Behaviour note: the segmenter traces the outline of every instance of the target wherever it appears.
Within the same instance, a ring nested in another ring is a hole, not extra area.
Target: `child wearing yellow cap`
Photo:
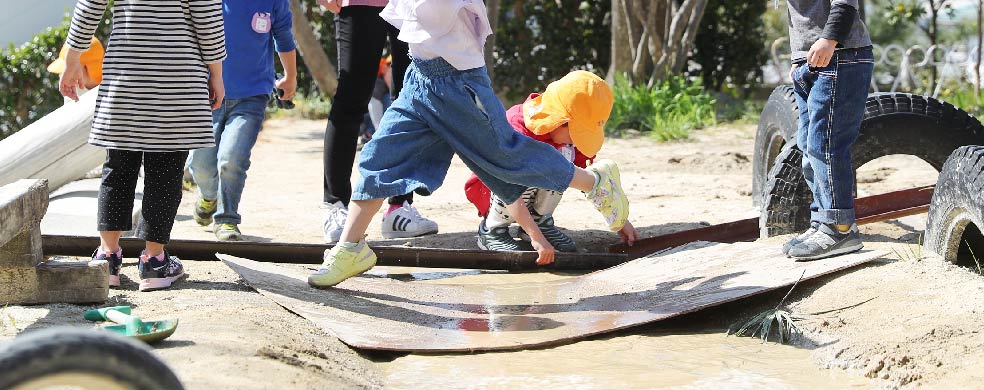
[[[507,210],[530,235],[540,265],[553,263],[556,251],[543,236],[533,219],[518,212],[525,207],[520,196],[530,187],[562,192],[571,187],[580,190],[604,218],[608,228],[623,235],[630,242],[637,234],[628,222],[629,205],[621,186],[617,165],[611,160],[599,160],[584,169],[573,165],[554,147],[516,133],[506,119],[505,109],[494,93],[485,66],[483,51],[486,39],[492,32],[486,7],[481,0],[391,0],[379,15],[400,30],[398,39],[408,43],[411,64],[404,79],[404,89],[384,115],[380,127],[360,155],[359,176],[352,194],[346,221],[338,243],[325,253],[323,262],[318,271],[308,277],[308,284],[317,287],[330,287],[374,267],[377,258],[364,239],[365,231],[386,198],[411,192],[427,196],[442,185],[453,157],[457,155],[507,206]],[[590,135],[605,126],[595,115],[559,119],[551,115],[555,128],[566,122],[572,139],[590,139]],[[533,118],[540,118],[539,111],[552,104],[531,107]]]
[[[595,74],[585,71],[574,71],[548,85],[542,94],[532,93],[523,104],[518,104],[506,111],[506,119],[516,132],[554,147],[574,166],[586,168],[592,161],[604,142],[603,125],[607,120],[613,105],[613,94],[607,83]],[[509,233],[508,227],[520,218],[532,218],[538,227],[538,231],[553,248],[561,252],[576,252],[577,248],[573,240],[554,225],[553,213],[562,198],[563,193],[544,188],[528,188],[521,197],[525,207],[517,209],[522,216],[511,215],[504,200],[493,194],[474,173],[465,185],[466,196],[476,207],[480,216],[484,217],[478,228],[478,244],[481,249],[515,251],[532,250],[530,243],[515,240]],[[623,241],[633,241],[637,234],[631,224],[627,222],[621,232]],[[536,235],[524,230],[523,235],[531,239]]]
[[[78,88],[78,95],[81,95],[96,87],[102,80],[102,76],[103,60],[105,53],[103,45],[97,38],[93,37],[89,48],[81,54],[79,59],[83,69],[83,80],[82,87]],[[63,75],[66,65],[66,58],[70,47],[67,44],[62,46],[58,58],[47,67],[48,71],[55,74]],[[66,97],[66,101],[71,100]]]

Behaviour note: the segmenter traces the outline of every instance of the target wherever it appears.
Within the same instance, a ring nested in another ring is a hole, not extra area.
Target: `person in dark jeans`
[[[335,14],[336,32],[336,41],[338,52],[338,87],[334,96],[324,139],[324,206],[323,228],[324,238],[327,243],[338,242],[347,216],[347,207],[352,193],[351,178],[360,128],[364,119],[377,76],[378,64],[388,38],[391,46],[393,73],[392,95],[397,96],[402,88],[403,78],[410,61],[407,44],[397,39],[399,31],[381,18],[379,14],[387,4],[388,0],[318,0],[319,4]],[[437,233],[438,227],[435,222],[423,217],[412,205],[413,193],[389,198],[390,205],[382,221],[382,234],[384,238],[405,238]]]
[[[851,147],[858,137],[874,65],[872,46],[867,29],[859,14],[858,0],[788,0],[789,24],[793,66],[790,73],[800,114],[796,143],[804,153],[802,166],[805,179],[813,194],[810,228],[785,244],[782,251],[798,260],[813,260],[852,252],[862,249],[863,245],[855,220],[853,189],[854,185],[854,171],[851,156]]]

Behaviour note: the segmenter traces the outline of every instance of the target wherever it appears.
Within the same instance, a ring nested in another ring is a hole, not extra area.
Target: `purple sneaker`
[[[120,278],[119,273],[122,266],[122,248],[115,253],[104,253],[97,247],[92,256],[92,260],[106,260],[109,264],[109,274],[107,278],[109,287],[114,288],[118,288],[120,285]]]
[[[139,291],[150,291],[169,288],[175,282],[186,276],[183,266],[178,258],[170,255],[165,251],[160,255],[151,257],[142,252],[138,266],[140,277]]]

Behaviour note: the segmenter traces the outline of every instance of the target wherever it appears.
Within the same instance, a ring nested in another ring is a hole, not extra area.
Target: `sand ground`
[[[606,355],[606,363],[589,365],[617,369],[620,375],[639,376],[627,387],[651,387],[659,383],[639,374],[651,368],[627,363],[664,351],[681,335],[719,334],[725,326],[775,304],[782,294],[768,294],[689,316],[665,325],[653,325],[560,347],[518,353],[435,356],[359,353],[260,295],[220,262],[187,261],[190,278],[167,292],[136,293],[136,268],[129,253],[123,289],[111,291],[111,304],[131,304],[145,319],[180,317],[180,330],[156,350],[190,389],[221,388],[253,389],[410,387],[406,372],[393,366],[416,367],[434,377],[417,383],[452,387],[479,386],[490,382],[438,378],[466,367],[512,362],[572,359],[622,345],[634,353]],[[984,278],[975,271],[914,253],[926,217],[918,216],[861,227],[868,246],[902,253],[858,269],[799,285],[792,297],[793,312],[804,314],[864,304],[827,314],[809,316],[802,324],[806,334],[797,341],[795,359],[812,362],[807,366],[837,374],[836,384],[869,387],[915,387],[974,386],[984,378],[984,336]],[[757,216],[751,201],[751,167],[754,124],[720,126],[695,132],[692,141],[661,144],[640,136],[609,140],[599,154],[620,163],[623,184],[631,201],[631,219],[645,237],[688,228]],[[320,242],[323,121],[277,119],[268,121],[256,147],[241,208],[243,232],[254,241]],[[419,239],[379,241],[379,214],[368,232],[372,243],[447,248],[475,248],[476,212],[463,196],[462,187],[470,172],[455,159],[444,186],[431,197],[418,197],[415,204],[422,214],[440,223],[440,234]],[[865,195],[935,183],[936,171],[914,157],[890,156],[865,165],[859,174],[859,192]],[[576,191],[569,191],[554,218],[570,233],[583,251],[603,251],[618,238],[604,229],[601,219]],[[0,342],[23,332],[58,325],[85,325],[79,316],[83,307],[62,304],[24,307],[8,306],[0,314]],[[746,359],[732,343],[690,337],[688,347],[672,359],[700,366],[700,348],[715,345],[721,361]],[[576,384],[604,388],[604,372],[593,377],[596,382],[570,382],[578,363],[563,367],[543,368],[522,374],[541,381],[523,382],[528,385]],[[197,225],[190,216],[195,193],[186,193],[174,228],[174,238],[213,239],[211,232]],[[534,281],[559,277],[551,274],[487,275],[452,273],[441,282],[494,283],[521,280]],[[788,359],[767,343],[761,356],[779,366]],[[795,381],[781,382],[795,388],[810,382],[811,373]]]

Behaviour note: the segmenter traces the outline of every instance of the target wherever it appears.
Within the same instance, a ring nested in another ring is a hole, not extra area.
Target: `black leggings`
[[[166,152],[145,152],[107,149],[107,157],[103,168],[98,203],[98,231],[127,231],[132,229],[132,213],[139,170],[142,163],[144,170],[144,191],[142,201],[142,217],[136,235],[143,240],[164,244],[168,244],[176,213],[182,198],[181,183],[184,165],[188,155],[188,151]]]
[[[347,205],[350,200],[352,190],[351,179],[359,132],[375,84],[380,59],[388,37],[392,48],[393,94],[394,99],[402,89],[403,79],[410,62],[407,43],[397,40],[399,31],[378,15],[384,7],[360,6],[346,6],[335,16],[336,30],[336,43],[338,51],[338,86],[334,96],[324,139],[323,165],[324,169],[324,202],[329,204],[340,201]],[[412,193],[390,198],[389,204],[401,204],[405,201],[412,203]]]

